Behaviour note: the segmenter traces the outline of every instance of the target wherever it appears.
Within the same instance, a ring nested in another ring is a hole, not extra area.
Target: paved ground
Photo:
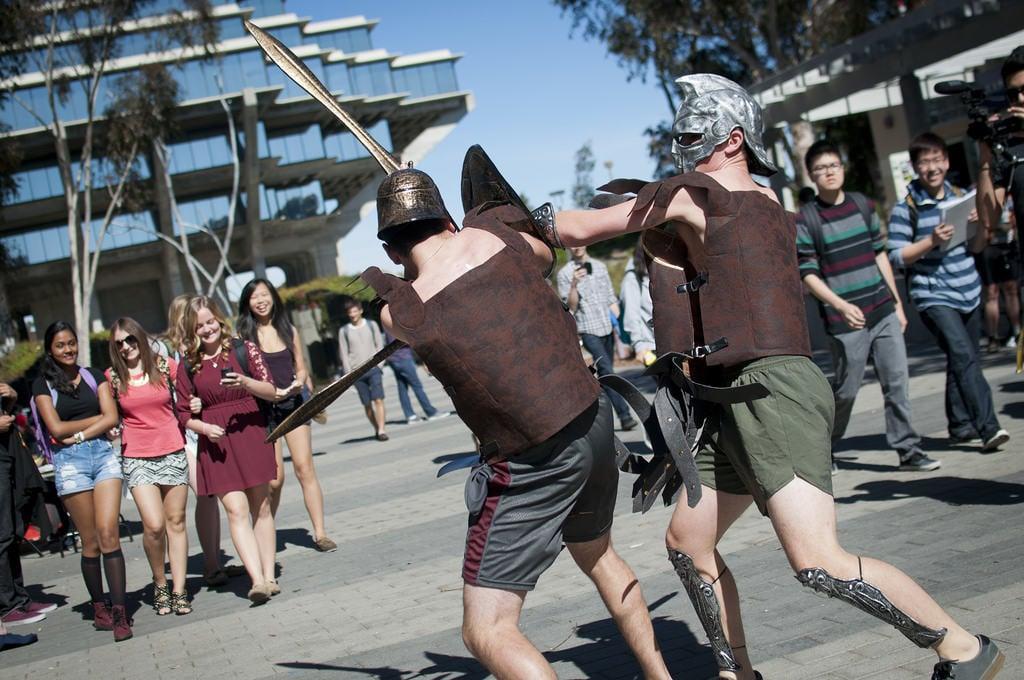
[[[1,654],[0,678],[184,678],[201,676],[261,678],[284,674],[291,677],[477,679],[488,675],[464,650],[460,638],[460,562],[465,521],[462,493],[463,471],[435,480],[438,465],[471,448],[468,432],[456,418],[409,426],[392,424],[390,443],[375,442],[353,393],[332,406],[329,424],[314,429],[317,468],[326,493],[329,529],[341,547],[337,554],[317,554],[313,549],[299,487],[290,476],[278,520],[282,594],[265,607],[249,609],[244,578],[219,591],[201,590],[198,576],[189,579],[196,610],[190,617],[157,617],[144,605],[135,614],[135,638],[115,646],[109,633],[95,632],[83,617],[85,593],[76,556],[24,557],[24,567],[35,596],[63,605],[39,626],[39,644]],[[942,470],[921,474],[897,472],[895,454],[885,450],[879,388],[867,385],[856,405],[844,467],[835,484],[841,536],[849,550],[885,557],[917,578],[963,625],[996,638],[1008,656],[1007,679],[1024,678],[1024,457],[1024,379],[1013,374],[1009,354],[985,360],[999,415],[1015,439],[1000,453],[985,455],[972,446],[947,447],[944,437],[942,360],[931,355],[912,359],[914,418],[931,454],[943,461]],[[933,659],[888,627],[843,604],[818,597],[796,584],[767,522],[752,510],[737,523],[722,545],[742,592],[750,653],[767,679],[929,678]],[[522,626],[564,678],[632,678],[637,669],[588,581],[562,556],[528,599]],[[618,548],[641,579],[669,665],[677,678],[707,678],[714,666],[698,623],[665,558],[662,537],[670,512],[660,507],[643,516],[629,514],[629,479],[622,479],[614,534]],[[137,535],[124,543],[132,599],[149,598],[148,578],[134,505],[126,500],[123,509]],[[448,402],[438,384],[430,380],[428,392],[438,405]],[[400,413],[391,383],[387,387],[391,418]],[[190,571],[198,575],[197,542],[192,535]],[[225,529],[224,550],[233,552]]]

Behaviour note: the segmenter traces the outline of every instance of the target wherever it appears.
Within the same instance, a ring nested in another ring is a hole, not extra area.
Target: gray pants
[[[832,440],[833,450],[842,438],[848,425],[855,399],[861,384],[869,355],[872,359],[883,394],[888,445],[904,457],[918,449],[921,438],[912,426],[908,386],[909,376],[905,345],[896,314],[892,313],[871,327],[829,337],[835,373],[833,384],[836,407]]]

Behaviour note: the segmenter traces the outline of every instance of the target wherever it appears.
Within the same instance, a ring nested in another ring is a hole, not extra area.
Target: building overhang
[[[923,98],[936,98],[932,84],[947,79],[973,80],[973,70],[992,60],[1004,57],[1016,46],[1024,43],[1024,3],[1011,0],[990,0],[968,3],[957,0],[935,0],[926,6],[855,38],[820,55],[755,84],[747,88],[764,109],[766,125],[777,126],[800,120],[814,121],[894,106],[903,103],[898,79],[912,73],[921,81]]]

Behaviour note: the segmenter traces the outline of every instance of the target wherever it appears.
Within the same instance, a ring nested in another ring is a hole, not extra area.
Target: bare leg
[[[79,535],[83,556],[90,558],[98,558],[100,554],[100,547],[95,526],[95,514],[93,502],[93,491],[89,490],[62,496],[61,501],[69,514]]]
[[[703,580],[712,584],[720,609],[723,630],[736,660],[743,667],[739,673],[721,671],[718,677],[742,680],[753,680],[754,672],[747,650],[736,583],[716,547],[728,528],[739,518],[752,502],[751,496],[725,493],[703,485],[701,500],[694,509],[687,505],[685,487],[680,495],[666,534],[666,546],[690,557]]]
[[[259,557],[262,568],[263,580],[271,581],[275,579],[276,536],[274,520],[270,507],[269,488],[267,484],[252,487],[245,490],[252,521],[252,528],[259,553]]]
[[[1011,332],[1019,332],[1021,325],[1021,312],[1018,285],[1016,281],[1008,281],[1000,285],[1004,298],[1006,313],[1011,326]]]
[[[794,572],[817,567],[823,569],[836,579],[849,580],[860,577],[880,590],[890,602],[920,624],[932,629],[946,628],[948,632],[933,648],[942,659],[969,660],[979,652],[979,641],[955,622],[919,585],[897,568],[873,558],[861,557],[859,566],[857,557],[845,551],[838,542],[833,497],[801,479],[796,478],[769,499],[768,508],[773,525]]]
[[[252,581],[253,587],[265,583],[264,568],[261,562],[260,551],[253,528],[250,513],[249,500],[246,492],[240,491],[230,491],[219,496],[227,514],[230,532],[236,551]]]
[[[372,405],[378,434],[381,434],[385,432],[386,419],[385,410],[385,405],[383,399],[372,400]]]
[[[196,482],[197,466],[195,450],[187,443],[185,449],[189,467],[189,485],[195,494],[196,504],[194,512],[194,520],[197,533],[204,560],[203,575],[208,577],[220,568],[220,554],[221,532],[219,508],[216,497],[199,495],[196,491],[197,487]]]
[[[373,405],[373,401],[364,405],[364,409],[367,417],[373,428],[375,433],[379,433],[380,429],[375,413]]]
[[[130,490],[136,504],[143,524],[143,548],[151,568],[154,584],[158,586],[166,586],[165,564],[164,560],[166,549],[166,527],[164,503],[161,497],[161,488],[155,485],[148,484],[136,486]]]
[[[566,546],[579,567],[594,583],[608,610],[648,679],[671,677],[662,657],[658,643],[655,637],[649,612],[638,581],[632,569],[624,562],[611,545],[610,533],[595,540],[583,543],[567,543]]]
[[[163,514],[165,518],[166,530],[166,540],[172,578],[172,588],[174,592],[181,593],[186,592],[186,580],[188,549],[188,541],[185,523],[185,510],[187,502],[188,490],[184,484],[174,486],[162,486],[160,490],[163,495]]]
[[[306,424],[288,433],[285,437],[289,450],[294,470],[302,489],[305,505],[313,526],[314,538],[318,539],[326,537],[324,521],[324,504],[322,490],[315,469],[313,461],[311,439],[311,428]],[[280,452],[280,440],[278,440],[278,449]],[[276,505],[271,507],[276,511]],[[273,494],[273,481],[271,486]]]
[[[989,338],[994,338],[997,332],[999,316],[999,284],[990,284],[985,286],[985,290],[984,313],[986,332]]]
[[[526,595],[526,591],[508,591],[464,584],[464,610],[462,634],[467,648],[496,678],[528,678],[532,680],[557,680],[555,673],[544,657],[520,631],[518,625],[519,618]]]
[[[271,513],[275,518],[280,503],[282,490],[285,480],[285,470],[283,458],[283,446],[281,440],[279,439],[274,442],[274,446],[276,463],[276,478],[270,481],[269,493],[270,497]],[[289,451],[293,450],[289,443]],[[294,452],[292,455],[294,461]]]

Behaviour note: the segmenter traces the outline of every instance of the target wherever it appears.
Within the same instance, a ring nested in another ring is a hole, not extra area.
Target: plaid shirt
[[[592,274],[583,277],[577,285],[579,304],[574,314],[579,334],[591,334],[602,337],[612,334],[612,326],[610,318],[610,306],[616,303],[617,301],[605,264],[590,258],[585,261],[592,264]],[[575,262],[571,261],[557,273],[557,283],[559,294],[563,301],[567,302],[573,274],[577,266]]]

